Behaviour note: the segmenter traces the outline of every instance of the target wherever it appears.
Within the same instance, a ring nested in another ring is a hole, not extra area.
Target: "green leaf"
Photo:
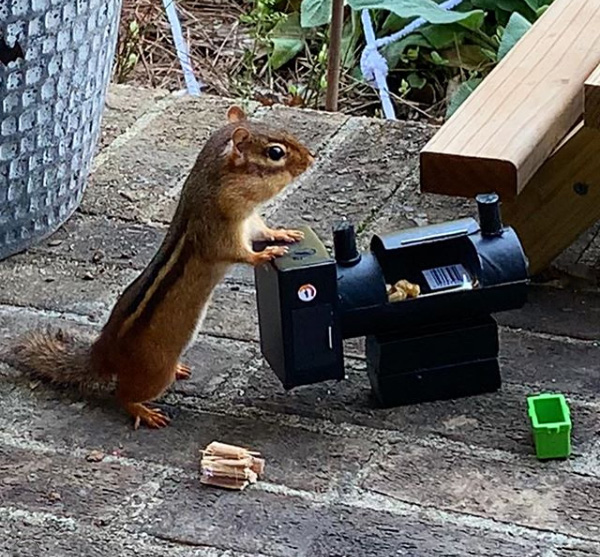
[[[498,51],[498,60],[502,59],[526,33],[531,28],[532,24],[517,12],[515,12],[511,16],[502,36],[502,39]]]
[[[288,15],[284,15],[282,19],[275,25],[271,31],[271,37],[305,39],[309,31],[301,27],[300,20],[300,13],[295,12]]]
[[[425,38],[418,34],[412,34],[388,46],[382,50],[382,54],[386,59],[390,68],[396,67],[399,63],[406,49],[410,47],[416,47],[420,46],[427,47],[431,47]]]
[[[495,64],[498,60],[496,52],[490,49],[485,48],[481,48],[481,51],[483,55],[487,57],[489,61]]]
[[[380,29],[380,33],[383,35],[386,35],[394,33],[404,28],[409,22],[406,18],[402,18],[393,13],[389,13],[383,23]]]
[[[300,26],[300,15],[297,13],[292,13],[277,23],[271,33],[271,41],[273,45],[273,50],[270,56],[269,61],[273,69],[278,69],[291,60],[304,49],[307,31]]]
[[[305,43],[303,39],[276,38],[272,38],[273,50],[269,60],[272,68],[276,70],[283,66],[297,55],[304,49]]]
[[[305,28],[316,27],[329,23],[331,18],[332,4],[332,0],[302,0],[301,7],[301,26]]]
[[[433,50],[430,54],[431,59],[434,64],[439,65],[446,65],[447,61],[443,58],[442,58],[438,52],[434,51]]]
[[[416,89],[421,89],[427,84],[427,80],[419,74],[413,72],[407,76],[407,81],[411,88]]]
[[[362,31],[360,25],[357,24],[358,18],[358,14],[352,11],[352,16],[344,25],[342,33],[341,48],[341,62],[343,67],[348,70],[352,68],[356,62],[355,57],[358,42],[360,39]]]
[[[430,25],[422,28],[420,32],[427,40],[434,49],[443,49],[455,45],[457,41],[461,43],[465,33],[465,31],[457,32],[458,26],[434,25]]]
[[[466,28],[470,30],[479,30],[483,26],[485,19],[485,13],[477,10],[468,12],[472,15],[464,19],[457,22],[457,25]]]
[[[542,17],[541,16],[549,7],[549,5],[542,5],[544,6],[540,6],[536,11],[536,18]]]
[[[442,29],[453,29],[458,32],[467,28],[473,30],[481,28],[485,19],[483,12],[475,12],[475,14],[457,23],[452,24],[441,24],[427,25],[428,28],[437,28],[442,25],[443,25]],[[394,13],[389,13],[383,23],[379,31],[382,36],[388,35],[396,32],[402,29],[409,24],[412,18],[406,18],[400,17]],[[423,29],[422,27],[419,31]]]
[[[471,78],[460,85],[451,97],[446,112],[446,118],[449,118],[471,94],[482,81],[482,78]]]
[[[348,0],[348,4],[353,10],[373,9],[377,9],[390,11],[403,18],[408,18],[421,17],[430,23],[445,24],[469,21],[478,21],[484,17],[484,13],[479,10],[464,12],[460,12],[449,10],[445,10],[432,0]]]
[[[473,5],[476,7],[486,10],[493,11],[497,9],[498,5],[497,0],[473,0]]]
[[[535,8],[532,8],[527,0],[497,0],[498,4],[498,8],[511,14],[515,12],[519,13],[525,17],[529,19],[534,19],[535,15]]]
[[[420,52],[420,47],[416,46],[417,47],[408,47],[406,51],[405,52],[405,58],[409,61],[415,61],[418,59]]]
[[[462,44],[457,47],[445,50],[440,53],[446,61],[446,65],[449,67],[454,67],[472,71],[481,69],[485,66],[490,64],[488,56],[484,53],[482,48],[477,45],[469,45]]]

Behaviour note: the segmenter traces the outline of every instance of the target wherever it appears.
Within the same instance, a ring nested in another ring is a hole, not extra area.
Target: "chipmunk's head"
[[[241,108],[234,106],[227,111],[228,124],[224,129],[226,144],[222,152],[223,159],[223,177],[221,196],[225,201],[235,199],[235,205],[243,204],[247,213],[275,196],[297,177],[308,169],[314,162],[314,156],[309,149],[291,134],[248,119]]]

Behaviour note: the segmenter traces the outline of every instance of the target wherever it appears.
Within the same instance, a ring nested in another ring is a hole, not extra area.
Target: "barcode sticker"
[[[445,289],[458,287],[471,282],[470,276],[464,267],[460,264],[440,267],[422,271],[424,276],[430,289],[434,291]]]

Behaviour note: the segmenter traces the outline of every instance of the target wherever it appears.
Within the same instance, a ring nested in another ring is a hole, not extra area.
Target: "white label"
[[[305,302],[309,302],[315,299],[316,295],[317,295],[317,291],[314,285],[310,284],[305,284],[300,287],[298,291],[298,296],[301,301]]]
[[[432,291],[460,287],[471,281],[468,273],[461,263],[456,265],[453,265],[435,268],[423,271],[423,274],[429,286]]]

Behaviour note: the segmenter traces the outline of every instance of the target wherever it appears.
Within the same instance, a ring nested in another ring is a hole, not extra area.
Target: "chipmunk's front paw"
[[[262,251],[254,254],[251,262],[255,265],[259,265],[266,262],[270,261],[278,257],[285,255],[289,250],[286,246],[269,246]]]
[[[297,230],[279,229],[281,230],[272,230],[271,234],[274,241],[282,241],[290,243],[296,242],[302,240],[304,237],[304,232]]]
[[[191,368],[185,364],[179,363],[176,368],[175,375],[175,379],[178,380],[185,380],[190,378],[191,376]]]

